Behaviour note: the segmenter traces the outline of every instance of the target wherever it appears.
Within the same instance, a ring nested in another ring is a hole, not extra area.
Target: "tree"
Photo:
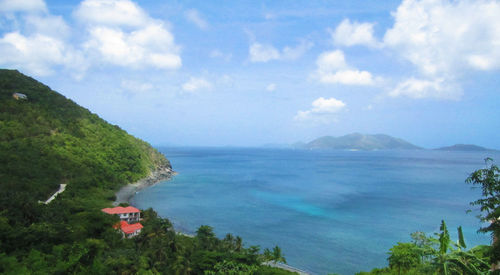
[[[419,265],[421,261],[421,254],[420,250],[416,244],[412,243],[402,243],[398,242],[398,244],[394,246],[390,249],[388,260],[390,268],[397,268],[399,274],[401,274],[401,271],[406,271],[413,267],[415,267]]]
[[[275,263],[280,262],[281,262],[286,264],[286,260],[282,252],[281,248],[277,246],[276,246],[273,248],[272,255],[273,260]]]
[[[466,183],[473,185],[473,189],[477,185],[482,191],[482,198],[475,201],[471,202],[471,206],[479,206],[482,213],[479,216],[480,220],[484,222],[489,222],[489,226],[483,227],[478,231],[486,233],[490,232],[493,238],[493,242],[490,261],[493,263],[500,261],[500,242],[497,241],[500,237],[500,170],[498,166],[493,164],[493,160],[490,158],[486,158],[485,161],[486,167],[475,171],[466,179]]]
[[[212,227],[207,225],[201,225],[196,232],[196,238],[201,248],[205,250],[210,250],[214,249],[217,241],[217,239],[214,232]]]
[[[438,244],[439,243],[437,239],[431,236],[427,236],[424,232],[418,231],[410,234],[414,244],[420,249],[421,257],[421,261],[424,262],[428,262],[435,256],[436,252],[436,248]]]

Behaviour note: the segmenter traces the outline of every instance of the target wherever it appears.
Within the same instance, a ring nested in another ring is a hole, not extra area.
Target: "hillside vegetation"
[[[65,196],[78,197],[79,191],[106,192],[109,196],[120,186],[144,177],[158,166],[170,165],[167,159],[148,144],[128,134],[117,126],[112,125],[44,85],[16,71],[0,70],[0,162],[5,165],[0,166],[1,186],[0,196],[6,196],[9,201],[18,201],[11,198],[23,194],[28,196],[20,201],[32,201],[44,200],[63,183],[69,183]],[[17,100],[12,97],[13,92],[25,94],[29,98]]]
[[[176,234],[168,220],[161,218],[151,209],[144,212],[144,228],[140,235],[133,239],[122,239],[121,234],[111,227],[119,220],[115,217],[102,213],[100,209],[109,206],[115,198],[115,193],[121,186],[143,178],[159,167],[170,167],[169,161],[147,143],[131,136],[117,126],[110,124],[39,82],[16,71],[0,69],[0,273],[5,274],[201,274],[205,273],[220,274],[220,270],[237,270],[236,274],[249,274],[288,273],[284,271],[260,266],[261,261],[270,259],[272,255],[261,255],[257,247],[244,248],[241,238],[229,235],[223,240],[217,239],[209,226],[200,227],[197,236],[192,238]],[[66,190],[49,204],[39,203],[50,197],[62,183],[67,184]],[[24,93],[28,99],[14,99],[13,93]]]

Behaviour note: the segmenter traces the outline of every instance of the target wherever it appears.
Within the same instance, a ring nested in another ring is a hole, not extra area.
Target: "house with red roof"
[[[121,221],[112,227],[120,230],[125,238],[131,238],[138,235],[143,227],[142,223],[139,223],[140,217],[140,210],[131,206],[126,207],[122,207],[106,208],[102,209],[103,212],[112,215],[118,215]]]
[[[102,209],[103,212],[113,215],[113,214],[118,215],[121,221],[125,221],[129,223],[139,222],[140,218],[140,210],[134,207],[130,206],[126,207],[122,207],[106,208]]]
[[[141,223],[138,223],[130,224],[125,221],[120,221],[120,223],[116,224],[113,228],[120,229],[122,233],[125,238],[131,238],[137,236],[141,231],[141,230],[143,227]]]

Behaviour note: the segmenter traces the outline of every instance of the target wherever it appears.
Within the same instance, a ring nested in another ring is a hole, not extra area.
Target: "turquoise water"
[[[484,167],[484,158],[489,156],[500,160],[499,153],[422,151],[385,151],[363,152],[337,151],[316,151],[280,149],[203,148],[161,148],[179,174],[171,180],[141,191],[133,197],[132,204],[142,208],[153,207],[161,215],[170,219],[178,230],[193,234],[200,225],[207,224],[213,226],[217,235],[221,237],[228,233],[241,236],[246,245],[259,245],[263,248],[277,245],[281,247],[289,264],[316,274],[326,274],[330,272],[349,274],[386,265],[387,250],[399,241],[410,241],[409,234],[415,231],[437,232],[441,219],[445,219],[454,239],[456,235],[455,228],[462,224],[468,245],[489,244],[488,236],[476,233],[480,225],[474,213],[466,214],[470,202],[480,197],[480,190],[472,190],[464,181],[471,171]]]

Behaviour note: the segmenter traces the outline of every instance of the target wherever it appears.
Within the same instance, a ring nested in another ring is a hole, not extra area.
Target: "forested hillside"
[[[258,269],[259,273],[282,272],[259,266],[260,261],[271,258],[259,254],[257,248],[243,248],[241,239],[229,235],[223,240],[217,239],[209,226],[201,227],[195,238],[177,235],[168,220],[158,217],[152,209],[144,212],[144,231],[135,239],[122,239],[120,233],[111,226],[118,221],[116,217],[102,213],[101,208],[110,206],[116,192],[121,186],[143,178],[158,167],[170,167],[168,160],[148,144],[128,134],[117,126],[111,125],[82,107],[33,79],[13,70],[0,70],[0,273],[11,274],[200,274],[206,272],[216,272],[221,269],[241,270],[250,274]],[[67,189],[49,204],[39,203],[48,199],[58,188],[60,184],[67,184]],[[14,93],[25,94],[27,98],[13,98]]]
[[[112,196],[113,190],[124,184],[138,180],[160,165],[170,165],[167,159],[148,144],[128,134],[117,126],[112,125],[44,85],[16,71],[0,70],[0,160],[2,164],[0,170],[2,191],[0,196],[6,196],[9,201],[33,201],[44,200],[63,183],[68,183],[68,189],[64,195],[68,197],[77,197],[80,191],[90,191],[96,194],[104,193],[108,196]],[[13,93],[21,93],[26,95],[27,99],[13,99]],[[14,200],[12,198],[23,195],[24,197]]]

